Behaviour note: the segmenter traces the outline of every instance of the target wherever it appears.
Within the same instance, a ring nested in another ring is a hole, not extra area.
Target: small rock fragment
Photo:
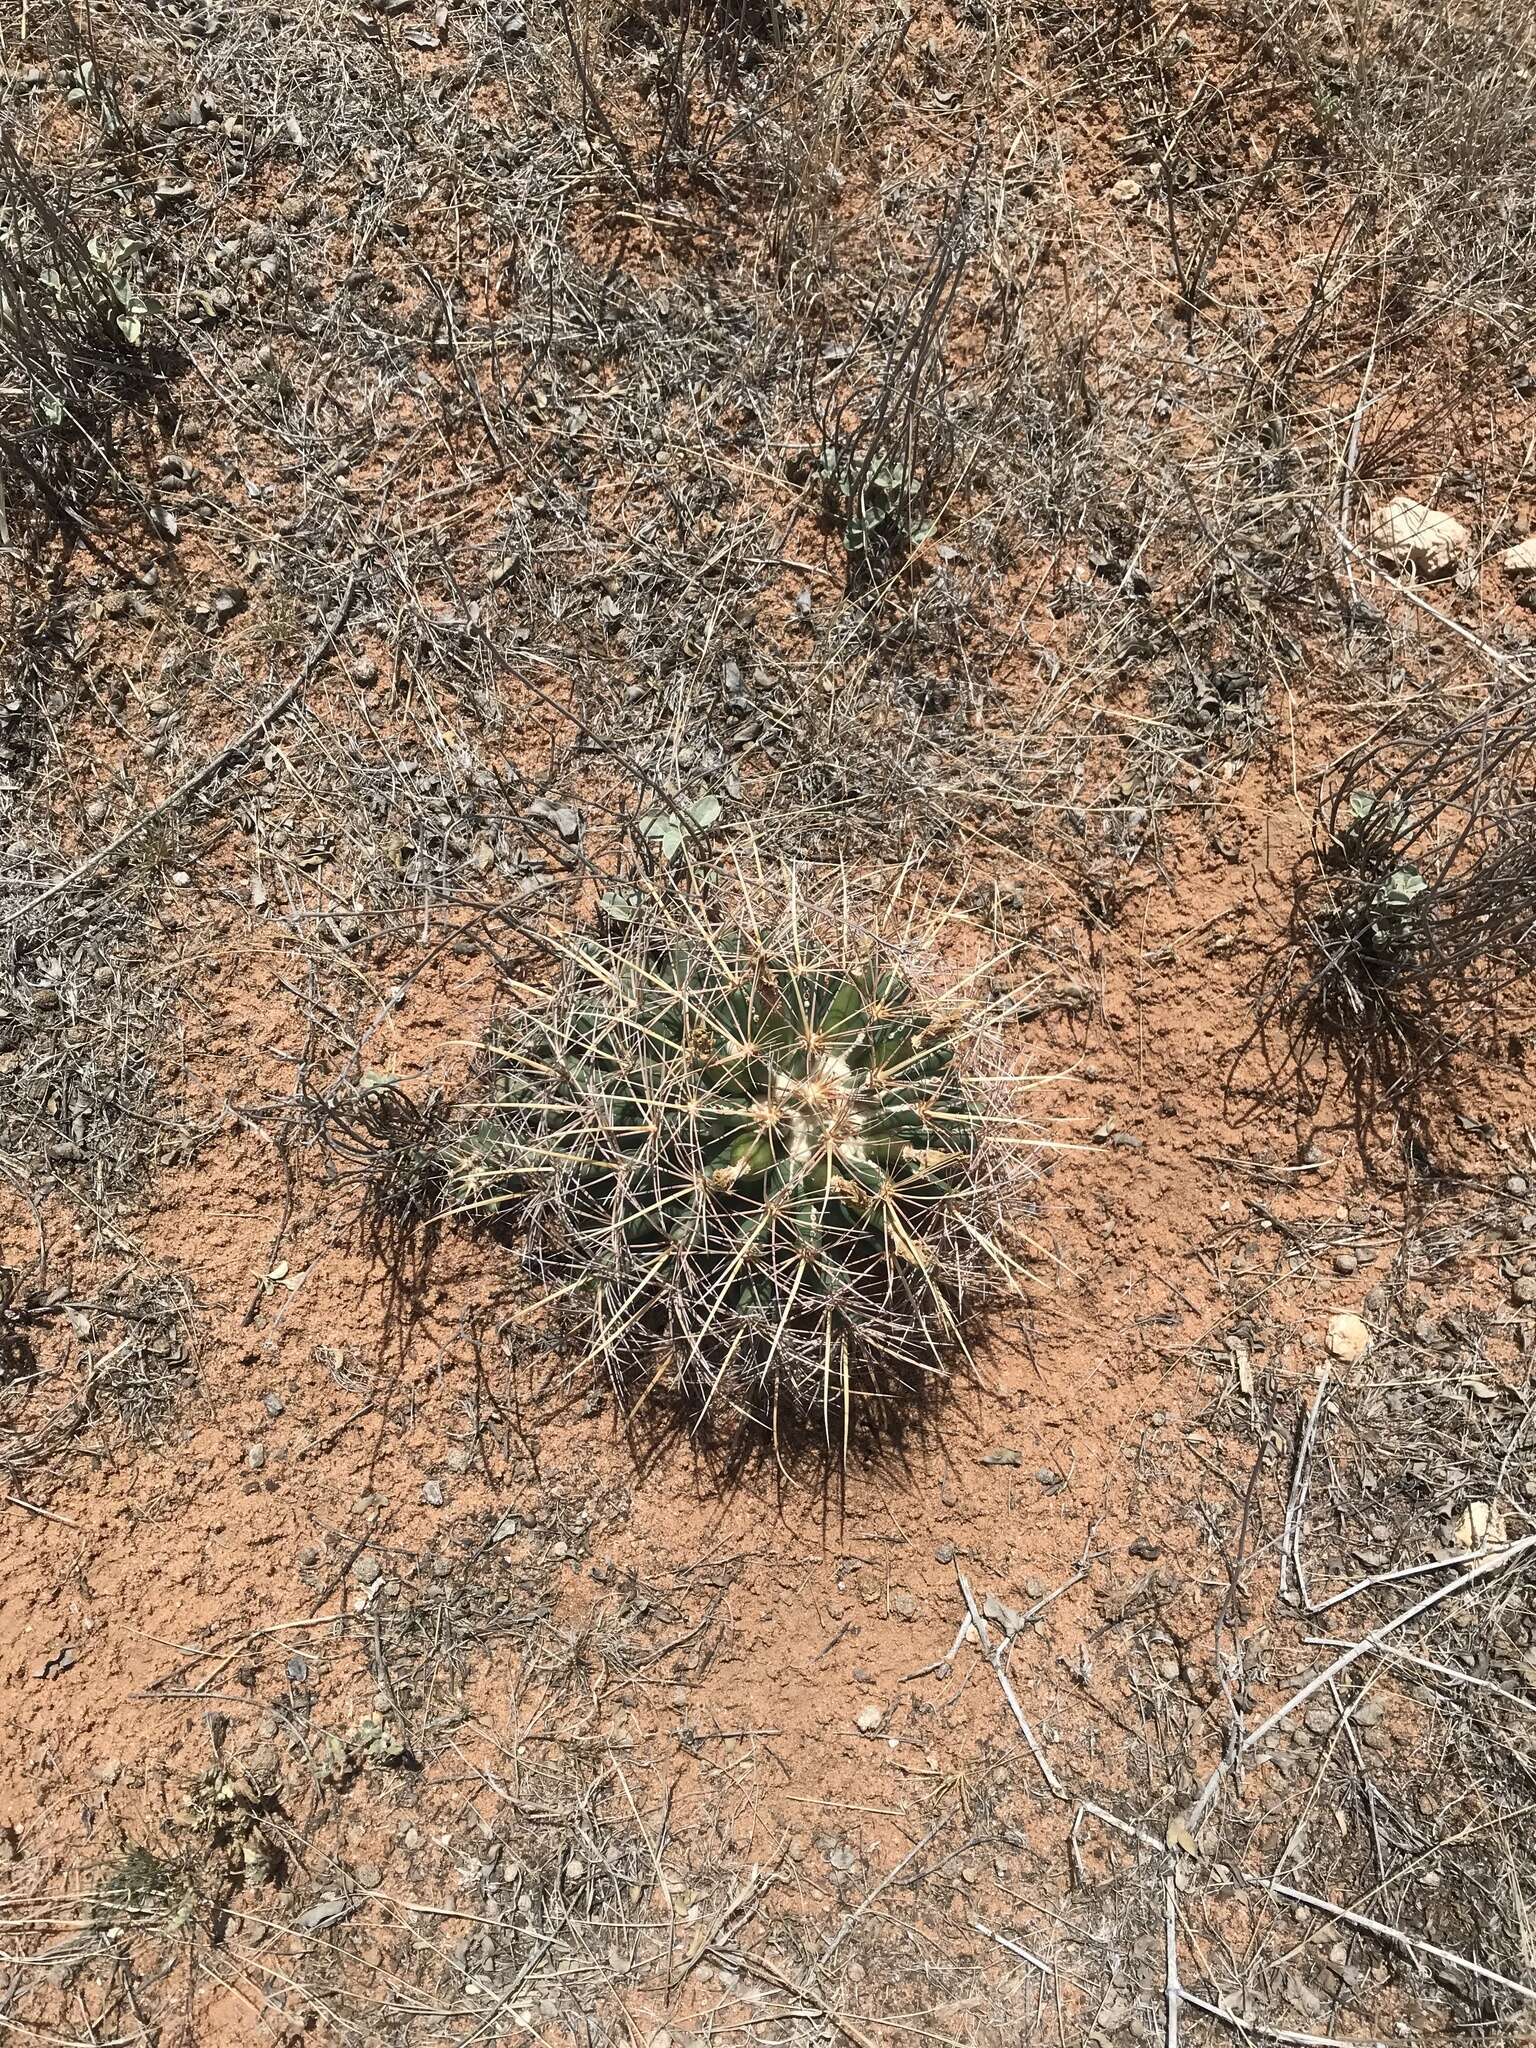
[[[1383,562],[1401,571],[1412,570],[1421,577],[1434,577],[1446,574],[1465,551],[1469,537],[1466,528],[1450,515],[1437,511],[1403,494],[1376,509],[1370,524],[1371,548]]]
[[[1507,572],[1516,575],[1527,575],[1536,574],[1536,534],[1505,551],[1501,564]]]
[[[266,1451],[264,1445],[258,1442],[249,1445],[245,1454],[245,1464],[250,1471],[258,1471],[262,1469],[266,1461]]]
[[[365,1550],[357,1558],[353,1567],[353,1575],[358,1583],[365,1586],[372,1585],[382,1576],[383,1567],[378,1555],[370,1550]]]
[[[1327,1326],[1326,1347],[1331,1356],[1343,1363],[1352,1364],[1363,1358],[1371,1348],[1372,1338],[1369,1330],[1359,1316],[1348,1313],[1339,1313],[1331,1317]]]
[[[424,1504],[433,1507],[441,1507],[444,1502],[443,1488],[437,1480],[430,1479],[423,1483],[421,1491],[421,1499]]]
[[[1517,1276],[1511,1284],[1511,1297],[1514,1305],[1521,1307],[1536,1306],[1536,1277],[1528,1276]]]
[[[880,1730],[884,1717],[881,1709],[873,1704],[860,1709],[855,1724],[860,1733],[870,1734]]]

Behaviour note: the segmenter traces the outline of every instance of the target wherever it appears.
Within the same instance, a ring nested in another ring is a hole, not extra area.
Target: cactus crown
[[[668,1385],[697,1413],[722,1405],[741,1417],[837,1426],[845,1444],[855,1402],[910,1394],[945,1366],[992,1240],[968,1222],[987,1186],[981,1159],[983,1124],[960,1074],[961,1031],[917,998],[901,968],[874,952],[852,963],[794,933],[778,951],[755,932],[690,930],[577,948],[548,1014],[514,1032],[490,1058],[487,1099],[461,1132],[449,1179],[459,1209],[494,1215],[519,1204],[539,1267],[585,1310],[594,1349],[623,1384]]]

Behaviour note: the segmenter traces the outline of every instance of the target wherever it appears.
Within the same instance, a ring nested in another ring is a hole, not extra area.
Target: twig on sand
[[[354,567],[339,602],[308,653],[297,676],[257,716],[237,737],[217,752],[163,800],[131,822],[107,844],[25,902],[13,907],[0,922],[14,923],[73,890],[103,868],[149,827],[181,806],[265,734],[270,726],[292,706],[333,648],[348,619],[355,599],[359,572]]]
[[[1165,1924],[1165,1981],[1166,2039],[1167,2048],[1178,2048],[1180,2009],[1182,1994],[1177,1961],[1177,1907],[1174,1869],[1170,1866],[1165,1877],[1164,1918]]]
[[[1365,1655],[1377,1650],[1382,1643],[1427,1611],[1495,1572],[1502,1571],[1536,1549],[1536,1533],[1483,1557],[1456,1578],[1430,1592],[1341,1653],[1248,1734],[1215,1766],[1188,1814],[1189,1826],[1194,1827],[1202,1817],[1231,1763],[1252,1750],[1281,1723]]]
[[[1324,2036],[1278,2028],[1263,2022],[1245,2018],[1223,2006],[1184,1989],[1180,1993],[1183,2004],[1222,2021],[1243,2036],[1284,2045],[1284,2048],[1377,2048],[1377,2043],[1365,2041],[1346,2041],[1334,2036]]]
[[[1536,1988],[1391,1925],[1287,1885],[1277,1879],[1249,1876],[1244,1882],[1293,1903],[1309,1907],[1332,1918],[1397,1944],[1411,1953],[1432,1959],[1536,2004]]]

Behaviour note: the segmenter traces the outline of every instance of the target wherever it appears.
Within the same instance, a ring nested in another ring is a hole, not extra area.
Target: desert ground
[[[1505,0],[525,0],[0,0],[0,2037],[69,2047],[862,2048],[1530,2041],[1536,1984],[1536,18]]]

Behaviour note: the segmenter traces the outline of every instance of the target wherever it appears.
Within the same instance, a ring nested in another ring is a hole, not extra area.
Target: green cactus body
[[[889,965],[776,956],[752,938],[733,932],[628,951],[589,945],[578,954],[550,1016],[495,1055],[487,1103],[460,1135],[452,1178],[458,1205],[495,1213],[520,1202],[543,1266],[588,1309],[593,1347],[621,1377],[669,1384],[698,1407],[722,1398],[738,1409],[796,1416],[847,1408],[851,1396],[904,1393],[941,1366],[956,1336],[963,1239],[954,1216],[972,1192],[980,1125],[957,1067],[955,1035],[917,1002],[903,974]]]

